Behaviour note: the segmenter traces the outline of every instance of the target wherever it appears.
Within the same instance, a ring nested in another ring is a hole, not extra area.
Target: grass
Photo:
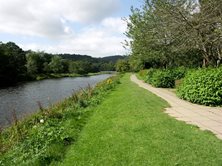
[[[34,115],[16,123],[10,127],[5,129],[2,132],[0,129],[0,166],[21,165],[54,165],[64,159],[63,158],[66,153],[67,149],[77,141],[80,133],[84,126],[87,122],[89,118],[93,113],[95,107],[100,104],[107,94],[118,85],[119,81],[119,76],[113,76],[106,80],[101,82],[94,88],[89,87],[80,91],[79,93],[75,93],[69,98],[46,109],[42,108],[39,112]]]
[[[200,130],[196,127],[173,119],[163,112],[164,108],[168,107],[167,103],[158,97],[140,88],[129,80],[129,75],[127,75],[122,78],[121,83],[116,90],[109,94],[103,102],[94,109],[94,113],[80,134],[79,138],[75,144],[71,146],[66,155],[64,160],[59,164],[65,166],[69,165],[84,166],[93,165],[100,166],[122,166],[131,166],[164,165],[168,166],[175,165],[199,165],[204,166],[215,165],[222,166],[222,141],[218,139],[210,132]]]

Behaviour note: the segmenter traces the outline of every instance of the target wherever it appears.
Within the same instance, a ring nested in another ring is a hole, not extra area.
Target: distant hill
[[[77,61],[85,60],[89,61],[95,59],[92,57],[87,55],[73,54],[59,54],[59,56],[60,56],[64,59],[72,60]]]
[[[100,58],[100,59],[105,62],[111,62],[116,63],[119,59],[123,59],[127,57],[126,56],[114,55],[115,56],[111,56]]]
[[[95,58],[87,55],[73,54],[59,54],[59,56],[60,56],[64,59],[72,60],[77,61],[83,61],[98,62],[109,62],[116,63],[119,59],[123,59],[127,57],[125,56],[117,55],[111,56],[100,58]]]

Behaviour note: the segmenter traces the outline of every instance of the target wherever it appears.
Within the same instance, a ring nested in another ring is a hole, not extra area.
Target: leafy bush
[[[178,67],[180,68],[166,69],[155,69],[143,70],[139,72],[139,76],[148,83],[156,87],[167,88],[171,88],[175,87],[175,81],[180,79],[184,77],[187,71],[187,69],[183,67]],[[146,76],[143,75],[147,74],[146,75]]]
[[[116,71],[119,72],[123,73],[126,72],[130,71],[130,65],[128,61],[129,60],[123,59],[121,59],[117,61],[116,66]]]
[[[145,80],[147,77],[149,70],[141,70],[138,72],[138,76],[142,79]]]
[[[149,69],[147,75],[146,79],[145,80],[146,82],[152,84],[153,74],[158,70],[156,69]]]
[[[195,103],[214,106],[222,105],[222,68],[219,68],[215,69],[200,69],[196,71],[190,72],[187,74],[182,83],[177,89],[177,95],[181,98],[192,102]]]
[[[151,83],[152,85],[156,87],[167,88],[173,88],[175,85],[175,81],[172,74],[171,74],[169,70],[157,70],[152,74]]]
[[[186,73],[187,73],[188,69],[184,67],[177,67],[179,68],[174,68],[169,70],[170,74],[170,76],[171,74],[174,79],[175,80],[179,80],[185,77]]]

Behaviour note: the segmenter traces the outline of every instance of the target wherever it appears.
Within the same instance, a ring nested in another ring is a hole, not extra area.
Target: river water
[[[81,88],[85,88],[89,85],[94,86],[99,82],[111,76],[111,74],[103,74],[99,75],[87,77],[64,78],[58,79],[50,79],[25,83],[14,87],[9,87],[4,89],[0,89],[0,126],[5,126],[10,124],[12,119],[12,112],[16,112],[17,118],[21,118],[27,115],[38,111],[39,107],[38,102],[44,107],[48,106],[64,99],[70,96],[75,92],[81,89]]]

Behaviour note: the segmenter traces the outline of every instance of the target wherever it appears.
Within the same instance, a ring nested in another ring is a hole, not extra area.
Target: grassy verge
[[[11,127],[2,131],[0,129],[0,165],[45,165],[54,164],[60,161],[64,158],[65,153],[69,146],[75,143],[78,139],[79,134],[84,126],[87,122],[90,116],[94,111],[94,109],[104,98],[119,82],[119,76],[114,76],[100,83],[93,89],[89,87],[85,90],[83,90],[62,102],[48,109],[41,109],[41,111],[35,115],[32,116],[21,122],[15,121],[15,124]]]
[[[121,80],[121,84],[117,87],[115,91],[108,95],[104,101],[94,109],[94,113],[82,131],[76,144],[71,147],[65,157],[64,161],[60,163],[60,165],[81,166],[94,165],[98,166],[121,165],[133,166],[162,165],[199,165],[204,166],[215,165],[222,166],[222,141],[218,139],[212,134],[208,132],[199,130],[198,128],[173,119],[163,112],[164,108],[168,106],[167,103],[158,97],[140,88],[129,80],[129,75],[125,75]]]

